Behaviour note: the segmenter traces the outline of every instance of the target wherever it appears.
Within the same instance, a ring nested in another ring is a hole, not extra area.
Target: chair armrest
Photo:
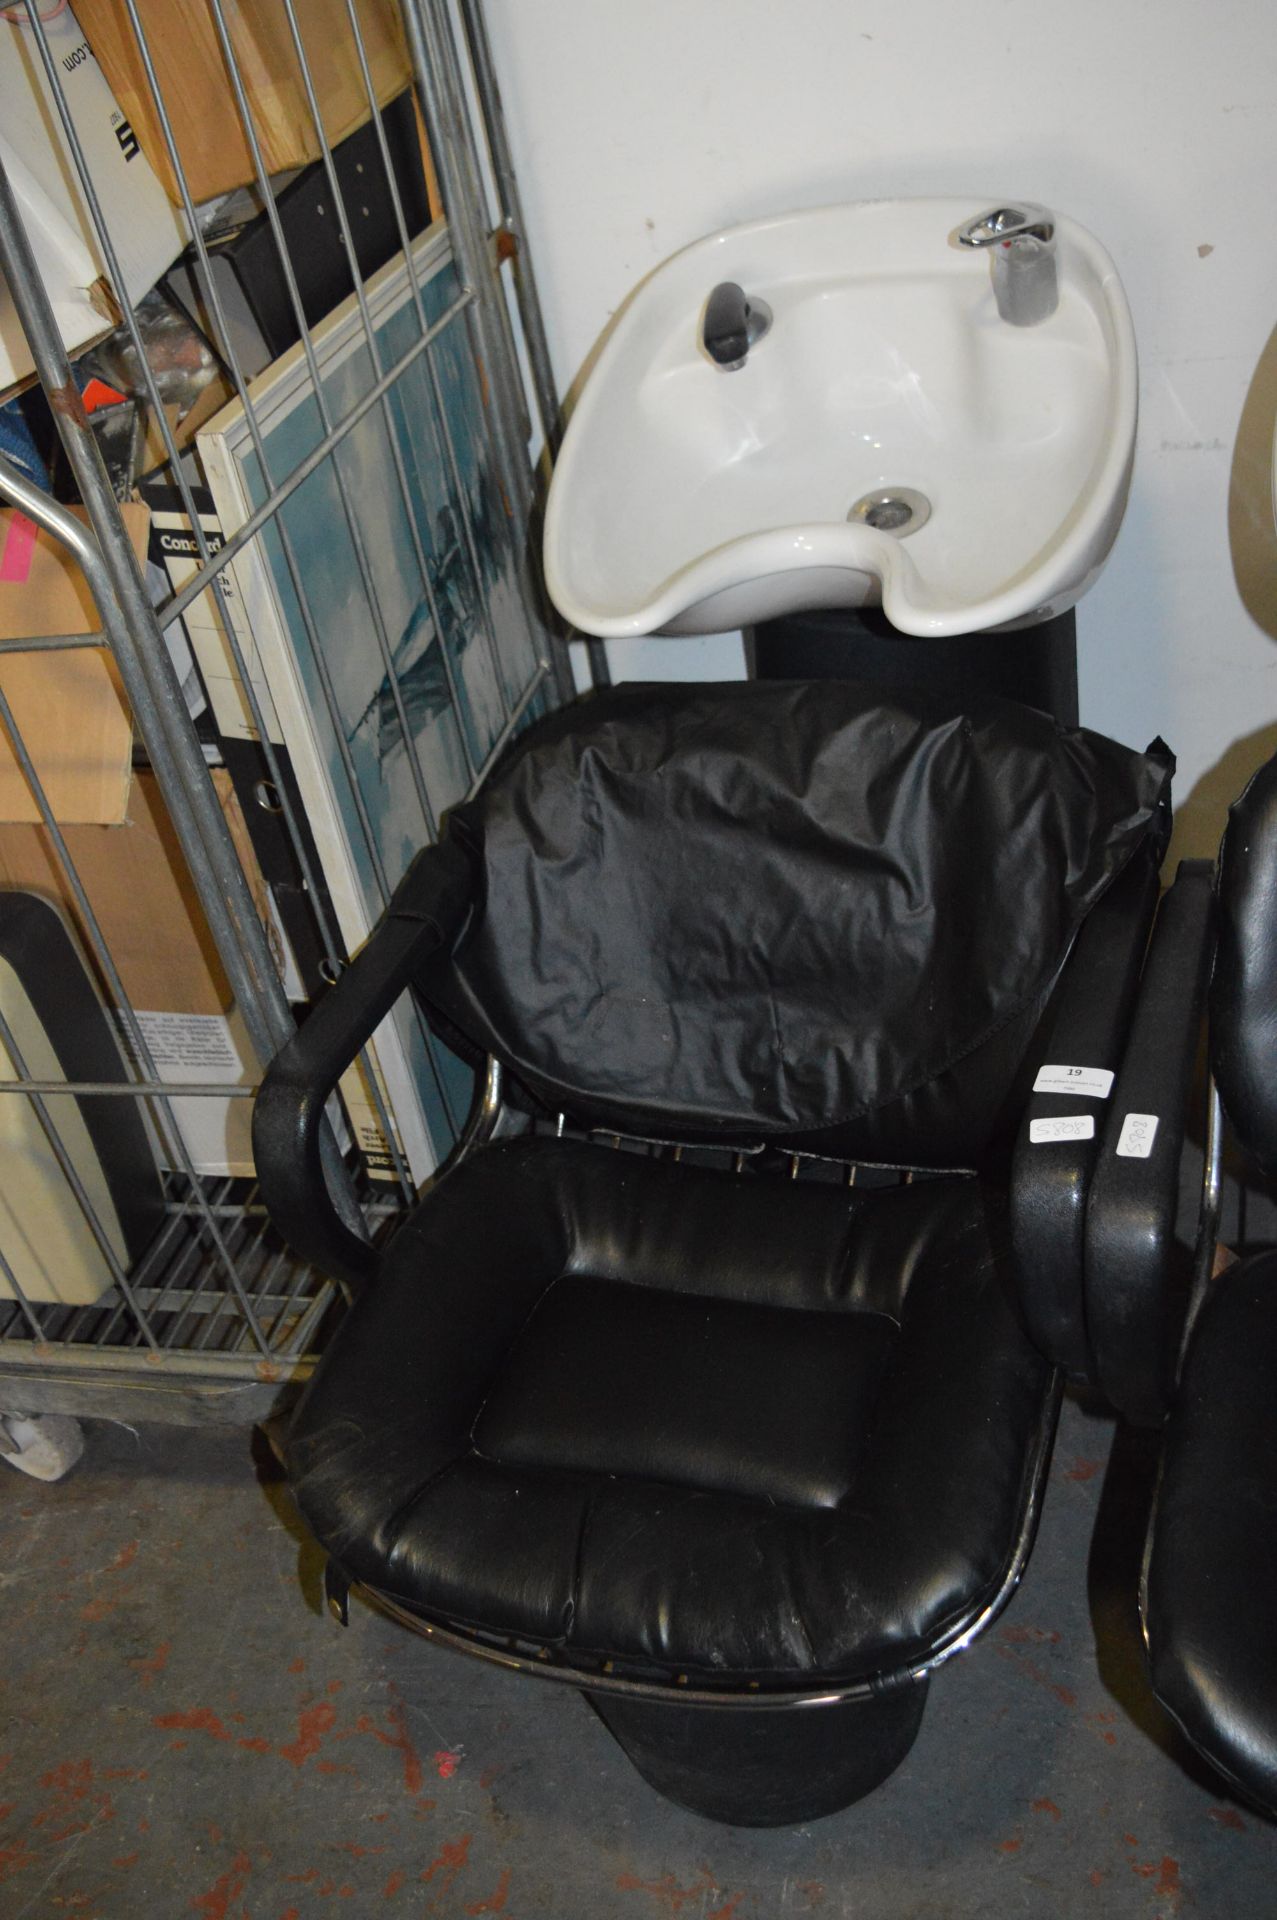
[[[327,1101],[340,1080],[431,953],[451,940],[464,922],[472,894],[470,863],[455,843],[445,841],[418,854],[369,940],[270,1065],[254,1105],[252,1136],[255,1167],[264,1201],[273,1221],[295,1252],[335,1277],[356,1285],[367,1279],[377,1264],[377,1251],[342,1221],[329,1194],[320,1154],[321,1123]]]
[[[1180,1190],[1180,1166],[1192,1078],[1204,1021],[1206,988],[1214,941],[1213,866],[1207,861],[1185,861],[1160,906],[1125,1051],[1106,1118],[1103,1142],[1087,1205],[1085,1275],[1086,1319],[1100,1387],[1111,1404],[1136,1424],[1157,1425],[1166,1413],[1187,1308],[1190,1275],[1187,1255],[1178,1273],[1173,1248]]]
[[[1257,770],[1240,797],[1232,804],[1219,854],[1217,885],[1218,934],[1209,998],[1212,1068],[1222,1104],[1234,1133],[1246,1152],[1269,1174],[1277,1170],[1277,1079],[1272,1070],[1277,1024],[1277,759],[1275,755]]]
[[[1107,1102],[1056,1092],[1033,1093],[1026,1105],[1015,1144],[1010,1193],[1012,1248],[1021,1305],[1031,1337],[1044,1356],[1076,1378],[1088,1379],[1091,1371],[1084,1307],[1085,1202],[1097,1158]],[[1161,841],[1143,844],[1082,924],[1056,992],[1053,1012],[1040,1043],[1039,1061],[1113,1071],[1119,1062],[1156,904]],[[1091,1136],[1042,1139],[1042,1122],[1092,1119]]]

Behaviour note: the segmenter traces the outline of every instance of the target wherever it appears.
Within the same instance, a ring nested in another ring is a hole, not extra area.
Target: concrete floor
[[[246,1434],[93,1426],[86,1460],[63,1485],[42,1487],[0,1468],[0,1575],[5,1640],[0,1718],[0,1911],[5,1920],[322,1920],[346,1916],[558,1916],[562,1920],[966,1919],[970,1916],[1210,1916],[1215,1920],[1277,1914],[1277,1833],[1190,1764],[1146,1692],[1135,1634],[1133,1596],[1152,1455],[1073,1403],[1065,1409],[1040,1539],[1020,1594],[982,1642],[938,1676],[914,1753],[887,1785],[849,1812],[795,1831],[722,1830],[667,1806],[640,1782],[599,1722],[570,1690],[509,1676],[431,1649],[359,1608],[345,1634],[320,1612],[318,1553],[303,1539],[265,1449]]]

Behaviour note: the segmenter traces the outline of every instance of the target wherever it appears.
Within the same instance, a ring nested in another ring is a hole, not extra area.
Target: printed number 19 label
[[[1053,1093],[1102,1099],[1108,1098],[1115,1075],[1112,1070],[1091,1067],[1048,1064],[1040,1068],[1034,1083],[1034,1091],[1040,1093]]]

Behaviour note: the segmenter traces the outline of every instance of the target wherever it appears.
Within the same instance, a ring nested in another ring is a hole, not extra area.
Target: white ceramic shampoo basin
[[[999,317],[987,254],[958,246],[955,232],[987,204],[975,196],[855,203],[756,222],[695,243],[663,264],[632,295],[609,332],[572,417],[552,481],[545,530],[546,583],[558,609],[577,629],[600,637],[717,632],[808,608],[880,604],[897,630],[922,637],[1027,625],[1067,609],[1096,578],[1125,511],[1136,423],[1136,357],[1129,311],[1112,261],[1086,230],[1063,218],[1055,225],[1059,304],[1049,318],[1021,327]],[[726,280],[772,309],[772,325],[734,372],[714,364],[701,341],[706,300]],[[847,518],[859,502],[878,493],[914,502],[914,517],[898,532]]]

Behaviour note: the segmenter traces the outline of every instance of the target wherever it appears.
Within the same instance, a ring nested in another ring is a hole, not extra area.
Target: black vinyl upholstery
[[[1144,1624],[1153,1683],[1159,1698],[1194,1744],[1246,1798],[1277,1814],[1277,1390],[1277,1253],[1240,1261],[1216,1281],[1195,1325],[1167,1435],[1143,1597]]]
[[[1139,1425],[1160,1426],[1170,1405],[1191,1297],[1192,1248],[1182,1226],[1184,1145],[1192,1107],[1190,1096],[1199,1063],[1214,928],[1213,871],[1209,862],[1184,861],[1160,902],[1141,977],[1084,1213],[1084,1318],[1094,1358],[1093,1378],[1112,1408]],[[1133,1116],[1140,1135],[1134,1143],[1124,1138]]]
[[[1157,1695],[1201,1752],[1249,1800],[1277,1816],[1277,1338],[1277,1254],[1261,1251],[1230,1266],[1210,1284],[1186,1350],[1165,1439],[1161,1477],[1150,1532],[1142,1608],[1152,1678]],[[1230,811],[1216,872],[1218,941],[1209,991],[1211,1063],[1226,1114],[1245,1152],[1270,1173],[1277,1168],[1277,759],[1259,770]]]
[[[994,1595],[1014,1553],[1049,1372],[1018,1323],[1001,1222],[975,1180],[939,1179],[863,1193],[648,1160],[601,1146],[545,1140],[497,1143],[458,1168],[395,1240],[377,1284],[357,1303],[309,1393],[289,1449],[292,1480],[303,1515],[355,1578],[434,1616],[505,1631],[581,1654],[635,1659],[687,1671],[779,1676],[868,1673],[915,1658]]]
[[[474,801],[450,816],[447,841],[470,854],[483,909],[420,970],[419,990],[455,1031],[497,1058],[551,1110],[624,1132],[808,1143],[848,1158],[944,1167],[974,1165],[1000,1120],[1036,1022],[1081,923],[1152,831],[1172,772],[1166,751],[1135,754],[1102,737],[996,699],[957,708],[926,699],[888,701],[854,682],[738,683],[701,690],[629,685],[549,717]]]
[[[1210,989],[1212,1067],[1227,1115],[1251,1157],[1269,1171],[1277,1170],[1277,911],[1277,762],[1274,758],[1261,767],[1231,808],[1218,862],[1218,942]]]
[[[493,1053],[530,1108],[561,1105],[578,1127],[759,1150],[745,1172],[531,1133],[480,1147],[434,1186],[397,1234],[324,1358],[296,1414],[287,1461],[301,1512],[345,1574],[426,1621],[532,1648],[570,1671],[815,1692],[832,1681],[908,1681],[1006,1596],[1022,1562],[1054,1415],[1057,1353],[1034,1348],[1021,1314],[1037,1273],[1012,1259],[1011,1137],[1045,1046],[1081,1034],[1117,1067],[1168,827],[1169,754],[1138,754],[1007,703],[889,702],[851,684],[773,685],[618,689],[541,722],[409,874],[375,937],[270,1071],[254,1119],[258,1174],[270,1208],[302,1249],[356,1280],[374,1256],[330,1224],[317,1160],[317,1116],[345,1064],[408,981],[440,1028],[475,1056]],[[912,1183],[865,1188],[788,1178],[783,1153],[809,1148],[928,1171]],[[1029,1146],[1015,1189],[1029,1190],[1064,1143]],[[1082,1311],[1081,1247],[1074,1236],[1059,1291]],[[1103,999],[1099,1022],[1058,1014]],[[1083,1204],[1089,1157],[1070,1186]]]
[[[1032,1137],[1034,1124],[1077,1114],[1078,1100],[1061,1091],[1042,1091],[1025,1098],[1018,1131],[1014,1179],[1013,1247],[1029,1331],[1040,1351],[1081,1383],[1090,1381],[1094,1366],[1084,1295],[1084,1264],[1088,1198],[1103,1140],[1099,1125],[1091,1138],[1058,1144],[1046,1155]],[[1107,1066],[1120,1060],[1137,992],[1163,850],[1160,838],[1140,848],[1082,926],[1071,965],[1057,992],[1044,1042],[1053,1061]]]

